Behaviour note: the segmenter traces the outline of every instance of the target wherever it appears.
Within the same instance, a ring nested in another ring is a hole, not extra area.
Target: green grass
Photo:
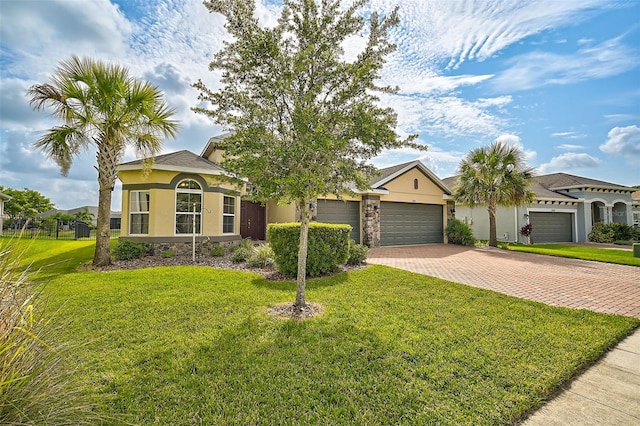
[[[509,250],[571,258],[634,266],[640,266],[640,258],[633,257],[633,252],[629,250],[614,249],[580,246],[553,244],[516,245],[510,244],[506,246]]]
[[[122,422],[172,424],[511,424],[582,368],[589,365],[639,324],[638,319],[549,306],[382,266],[308,281],[307,300],[322,303],[326,309],[322,316],[302,322],[273,318],[267,314],[267,306],[294,300],[294,282],[268,282],[257,274],[187,266],[116,272],[75,272],[59,269],[47,276],[50,301],[67,320],[58,337],[73,344],[84,344],[71,361],[77,368],[77,386],[94,390],[90,396],[116,425]],[[78,246],[66,252],[88,257]]]

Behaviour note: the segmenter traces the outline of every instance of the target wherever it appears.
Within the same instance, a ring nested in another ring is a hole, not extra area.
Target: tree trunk
[[[489,219],[489,246],[493,247],[497,247],[497,241],[496,218],[496,206],[489,203],[488,209]]]
[[[110,212],[112,192],[112,188],[101,188],[99,191],[99,196],[97,222],[96,239],[96,245],[93,262],[93,266],[105,266],[111,264],[110,237]]]
[[[301,311],[306,307],[305,293],[306,279],[306,265],[308,249],[308,236],[310,217],[309,202],[305,201],[301,201],[298,206],[300,210],[301,218],[300,235],[298,257],[297,285],[296,290],[296,300],[294,304],[295,309]]]
[[[111,264],[110,238],[110,213],[112,193],[117,177],[117,165],[121,156],[120,152],[116,147],[109,143],[109,139],[105,138],[98,146],[97,159],[97,164],[96,168],[98,172],[99,194],[97,222],[96,245],[93,262],[93,266],[105,266]]]

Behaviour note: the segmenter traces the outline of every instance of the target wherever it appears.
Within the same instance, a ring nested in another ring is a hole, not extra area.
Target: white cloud
[[[599,166],[601,162],[598,158],[593,157],[585,153],[580,153],[568,152],[552,158],[548,163],[541,164],[537,169],[540,174],[544,174],[554,172],[564,172],[572,170],[581,169],[595,168]]]
[[[559,132],[553,133],[552,132],[551,137],[559,137],[569,139],[579,139],[584,138],[587,136],[585,135],[577,132],[571,131],[567,131],[565,132]]]
[[[640,115],[628,114],[609,114],[604,116],[607,121],[607,122],[611,123],[640,120]]]
[[[615,127],[609,131],[607,139],[604,144],[600,145],[599,149],[604,152],[609,154],[634,158],[639,161],[640,157],[640,128],[635,125],[624,127]]]
[[[557,149],[567,151],[574,151],[582,149],[584,149],[584,147],[580,145],[570,144],[561,144],[554,147]]]
[[[618,75],[637,67],[638,63],[632,49],[624,45],[620,36],[593,47],[585,47],[572,54],[560,54],[538,51],[517,56],[507,61],[509,68],[492,79],[491,83],[497,90],[520,91],[542,86],[571,84],[594,79],[598,79]]]

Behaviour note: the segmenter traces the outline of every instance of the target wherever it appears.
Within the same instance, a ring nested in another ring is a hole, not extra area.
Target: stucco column
[[[378,247],[380,244],[380,201],[379,197],[369,196],[364,196],[362,201],[363,235],[363,244],[371,248]]]

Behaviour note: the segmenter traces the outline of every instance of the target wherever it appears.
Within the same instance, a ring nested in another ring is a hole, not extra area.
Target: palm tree
[[[496,212],[498,206],[517,206],[532,202],[536,195],[529,189],[533,176],[534,169],[525,165],[522,152],[519,148],[509,146],[496,140],[490,147],[481,147],[470,152],[461,162],[458,169],[459,174],[454,195],[456,202],[472,207],[480,205],[486,205],[489,213],[489,246],[497,247],[496,226]]]
[[[62,175],[66,176],[75,156],[93,146],[96,150],[99,191],[96,246],[93,264],[99,266],[110,264],[110,219],[111,197],[117,176],[116,166],[120,161],[127,146],[133,147],[140,156],[152,156],[160,152],[163,137],[175,137],[179,124],[171,119],[176,110],[167,107],[161,90],[147,82],[142,82],[131,77],[127,68],[87,58],[80,59],[75,55],[60,63],[49,83],[33,85],[27,92],[32,108],[39,110],[49,107],[53,110],[53,115],[63,123],[48,130],[34,145],[60,166]]]

